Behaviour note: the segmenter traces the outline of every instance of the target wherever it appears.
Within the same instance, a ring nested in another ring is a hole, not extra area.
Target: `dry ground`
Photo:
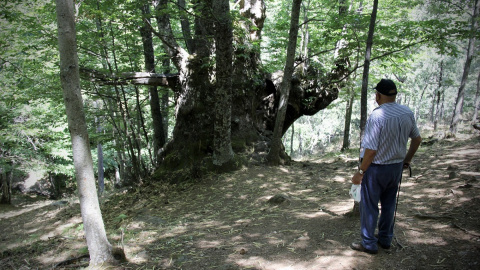
[[[349,248],[351,242],[359,239],[359,218],[349,215],[354,201],[349,198],[350,180],[358,165],[352,155],[333,155],[309,161],[295,162],[291,166],[277,167],[254,166],[232,173],[219,176],[207,176],[197,183],[181,187],[167,187],[157,184],[107,196],[102,203],[102,211],[111,243],[124,248],[128,261],[121,267],[125,269],[214,269],[227,270],[240,269],[291,270],[336,269],[480,269],[480,137],[459,141],[440,141],[421,147],[413,164],[413,176],[409,177],[406,173],[402,183],[395,231],[397,240],[389,251],[380,249],[378,254],[371,255],[354,251]],[[0,269],[75,269],[87,266],[86,258],[79,258],[87,253],[77,200],[73,198],[66,203],[49,201],[26,201],[25,197],[15,196],[14,206],[0,208]],[[287,200],[279,204],[267,203],[276,194]]]

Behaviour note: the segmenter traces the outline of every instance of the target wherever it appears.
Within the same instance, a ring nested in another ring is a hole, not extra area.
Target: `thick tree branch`
[[[178,74],[163,74],[143,72],[126,72],[119,75],[108,75],[96,70],[90,69],[84,67],[80,67],[80,74],[82,79],[91,81],[97,83],[101,85],[126,85],[130,84],[135,85],[163,86],[167,86],[173,89],[175,88],[174,86],[178,78]]]

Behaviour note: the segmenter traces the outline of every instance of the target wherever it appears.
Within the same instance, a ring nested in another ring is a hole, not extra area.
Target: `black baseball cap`
[[[376,91],[384,95],[388,96],[392,96],[397,94],[397,89],[395,84],[392,80],[388,79],[381,79],[381,80],[374,88]]]

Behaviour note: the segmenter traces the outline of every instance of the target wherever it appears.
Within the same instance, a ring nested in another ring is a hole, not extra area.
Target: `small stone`
[[[453,165],[449,165],[447,168],[447,170],[452,171],[459,169],[458,168],[458,166]]]
[[[284,194],[278,194],[272,197],[268,200],[268,203],[273,204],[281,204],[285,202],[289,202],[290,200],[288,196]]]

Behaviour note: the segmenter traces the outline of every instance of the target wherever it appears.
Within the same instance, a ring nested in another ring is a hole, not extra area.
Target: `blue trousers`
[[[364,174],[361,186],[360,219],[361,223],[361,229],[362,245],[369,250],[378,250],[377,242],[383,245],[387,246],[391,245],[394,227],[394,216],[396,205],[396,196],[402,175],[403,163],[399,163],[386,165],[371,164],[368,169]],[[375,230],[378,222],[378,240],[375,236]],[[381,206],[381,211],[380,218],[378,221],[379,211],[378,203],[380,202]]]

